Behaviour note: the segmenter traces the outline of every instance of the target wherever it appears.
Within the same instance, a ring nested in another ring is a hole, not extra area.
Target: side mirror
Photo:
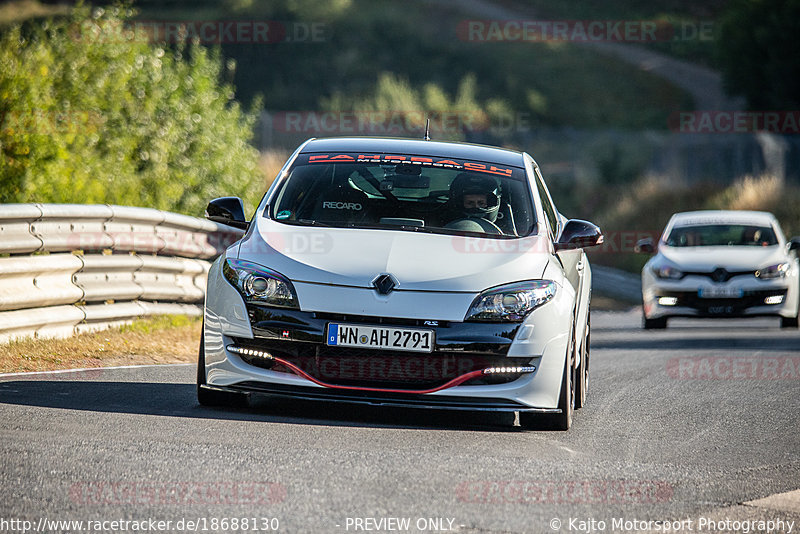
[[[246,230],[249,226],[249,222],[245,220],[243,203],[241,199],[237,197],[222,197],[210,201],[205,212],[206,218],[212,221],[238,228]]]
[[[570,219],[566,223],[563,229],[559,240],[555,245],[555,251],[570,249],[579,249],[598,245],[603,243],[603,236],[601,230],[595,225],[586,221],[575,219]]]
[[[638,240],[634,248],[634,252],[639,253],[644,253],[651,254],[655,253],[655,246],[651,237]]]
[[[794,236],[789,242],[789,248],[788,246],[789,251],[791,251],[800,250],[800,236]]]

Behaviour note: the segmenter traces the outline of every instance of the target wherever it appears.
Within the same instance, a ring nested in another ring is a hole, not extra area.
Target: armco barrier
[[[22,337],[65,337],[81,332],[97,330],[143,316],[158,314],[200,315],[209,261],[242,236],[241,230],[197,218],[153,209],[110,205],[1,204],[0,212],[0,343]]]

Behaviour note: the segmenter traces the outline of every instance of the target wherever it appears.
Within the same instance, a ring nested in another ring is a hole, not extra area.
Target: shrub
[[[258,152],[249,145],[255,115],[243,111],[233,99],[233,87],[220,81],[225,72],[218,52],[187,43],[167,47],[151,45],[129,33],[124,24],[130,14],[117,7],[108,11],[78,7],[67,17],[28,26],[12,26],[0,39],[0,202],[111,203],[150,207],[198,215],[210,197],[237,194],[251,201],[258,200],[263,180],[257,166]]]

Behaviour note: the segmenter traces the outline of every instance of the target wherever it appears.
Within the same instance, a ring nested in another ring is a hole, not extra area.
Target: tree
[[[210,197],[235,194],[257,201],[264,183],[257,166],[258,153],[249,143],[255,116],[242,111],[233,98],[233,87],[221,82],[224,67],[218,52],[187,43],[157,46],[132,33],[125,23],[129,14],[118,7],[110,10],[78,8],[69,17],[24,27],[11,27],[0,39],[0,202],[111,203],[151,207],[199,215]]]
[[[796,110],[800,104],[800,8],[800,0],[733,0],[722,16],[720,37],[718,41],[719,55],[727,90],[731,93],[744,95],[750,108],[756,110]]]

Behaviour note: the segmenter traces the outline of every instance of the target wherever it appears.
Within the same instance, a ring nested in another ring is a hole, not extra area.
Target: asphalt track
[[[168,532],[236,532],[211,521],[223,518],[250,518],[247,532],[263,532],[277,523],[280,532],[405,532],[421,532],[644,532],[612,529],[614,519],[646,521],[748,516],[795,522],[794,531],[800,528],[800,511],[744,507],[739,504],[800,487],[800,332],[779,329],[777,319],[722,322],[675,320],[666,331],[642,331],[638,312],[594,312],[589,405],[577,412],[570,432],[522,430],[511,416],[325,405],[259,399],[248,408],[228,410],[202,408],[195,401],[193,366],[163,366],[0,377],[0,532],[21,532],[19,521],[81,520],[173,521]],[[109,531],[141,532],[124,523],[105,524]],[[51,526],[48,531],[99,532],[85,528]],[[186,520],[201,522],[189,530]]]

